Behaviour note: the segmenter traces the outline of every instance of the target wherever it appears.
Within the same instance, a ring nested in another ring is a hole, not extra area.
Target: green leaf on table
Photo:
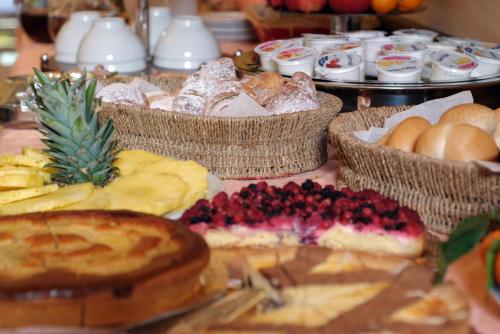
[[[500,240],[496,240],[491,243],[491,244],[488,249],[486,257],[487,275],[488,275],[487,282],[489,290],[493,289],[498,288],[495,276],[495,262],[497,254],[500,252]]]
[[[443,243],[440,250],[439,265],[438,281],[441,282],[445,276],[448,266],[463,255],[471,251],[483,238],[488,232],[491,223],[495,220],[500,220],[500,212],[495,212],[494,212],[477,216],[467,217],[462,221],[451,235],[447,242]]]

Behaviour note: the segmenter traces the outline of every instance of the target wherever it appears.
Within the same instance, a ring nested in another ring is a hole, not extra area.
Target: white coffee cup
[[[79,11],[71,14],[69,19],[61,28],[56,38],[55,45],[55,60],[60,63],[75,64],[77,63],[77,54],[79,46],[84,36],[91,28],[93,22],[100,17],[100,13],[97,11]]]
[[[156,44],[162,32],[167,28],[171,21],[172,16],[171,11],[169,7],[150,7],[149,12],[149,42],[150,54],[153,54]]]
[[[160,68],[182,70],[198,70],[202,64],[220,58],[221,54],[218,43],[213,34],[206,27],[201,17],[185,15],[187,16],[178,16],[174,17],[171,23],[161,34],[154,51],[154,65]]]
[[[143,44],[137,35],[128,29],[123,18],[115,17],[99,18],[94,21],[90,30],[85,34],[79,47],[77,55],[78,67],[83,69],[92,70],[97,66],[101,65],[107,70],[111,72],[127,73],[140,72],[146,68],[146,53]]]

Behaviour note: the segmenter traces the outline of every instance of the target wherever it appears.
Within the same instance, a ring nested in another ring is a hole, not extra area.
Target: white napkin
[[[227,105],[227,107],[219,109],[216,113],[211,114],[211,116],[224,117],[242,117],[265,116],[270,116],[271,114],[268,110],[263,107],[245,93],[241,93],[241,94],[231,100]]]

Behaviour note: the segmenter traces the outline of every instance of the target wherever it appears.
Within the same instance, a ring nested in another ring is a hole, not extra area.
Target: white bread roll
[[[498,148],[500,149],[500,108],[498,108],[494,111],[496,112],[497,120],[497,124],[495,132],[493,136]]]
[[[466,124],[438,124],[432,126],[423,133],[418,140],[415,149],[416,153],[440,159],[463,161],[481,160],[494,161],[498,158],[499,150],[492,138],[489,134],[477,127]]]
[[[446,111],[440,118],[439,123],[464,124],[469,124],[480,128],[489,134],[493,135],[497,126],[497,120],[495,111],[485,106],[478,104],[471,103],[469,104],[463,104],[455,106]]]
[[[418,139],[424,131],[428,129],[431,125],[426,119],[416,116],[409,117],[404,120],[394,128],[387,139],[386,146],[396,148],[408,152],[413,152]]]

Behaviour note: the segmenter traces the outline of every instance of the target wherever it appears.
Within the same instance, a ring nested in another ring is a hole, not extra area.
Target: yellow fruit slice
[[[157,162],[142,165],[137,169],[141,172],[161,173],[178,175],[188,186],[188,189],[184,197],[180,210],[191,207],[197,200],[205,197],[208,189],[208,169],[193,161],[184,161],[178,160],[164,159]]]
[[[160,155],[140,150],[123,150],[117,155],[117,159],[114,164],[120,171],[120,175],[125,176],[130,174],[137,170],[138,167],[146,163],[150,163],[159,161],[163,159],[169,159]]]
[[[22,155],[34,157],[44,160],[42,159],[50,160],[50,156],[46,153],[39,149],[31,147],[23,147],[22,151]]]
[[[109,202],[107,209],[118,210],[129,210],[157,215],[161,215],[178,209],[182,203],[183,198],[187,190],[187,186],[185,182],[177,176],[168,174],[144,173],[139,173],[130,175],[119,177],[107,186],[104,189],[107,195]]]
[[[61,207],[68,206],[74,203],[83,201],[89,197],[92,193],[94,188],[91,183],[70,185],[48,194],[0,206],[0,214],[5,215],[12,215],[33,212],[42,212]]]
[[[0,167],[0,176],[17,175],[25,175],[38,174],[41,178],[42,176],[43,182],[47,184],[51,182],[51,174],[48,172],[44,170],[37,168],[33,167],[11,166],[6,166],[4,167]]]
[[[96,188],[88,198],[82,201],[72,204],[68,206],[62,207],[55,209],[55,211],[68,210],[99,210],[104,209],[108,207],[109,203],[106,193],[103,188]]]
[[[0,192],[0,204],[5,204],[27,199],[39,196],[53,192],[58,190],[59,186],[55,184],[49,185],[39,187],[22,189],[13,190]]]
[[[40,187],[44,185],[44,181],[42,177],[35,173],[20,175],[8,175],[0,176],[0,190],[6,190],[23,188]]]
[[[10,165],[17,166],[24,166],[29,167],[44,168],[44,166],[51,162],[47,157],[43,157],[23,155],[17,155],[13,156],[0,156],[0,166],[6,166]]]

